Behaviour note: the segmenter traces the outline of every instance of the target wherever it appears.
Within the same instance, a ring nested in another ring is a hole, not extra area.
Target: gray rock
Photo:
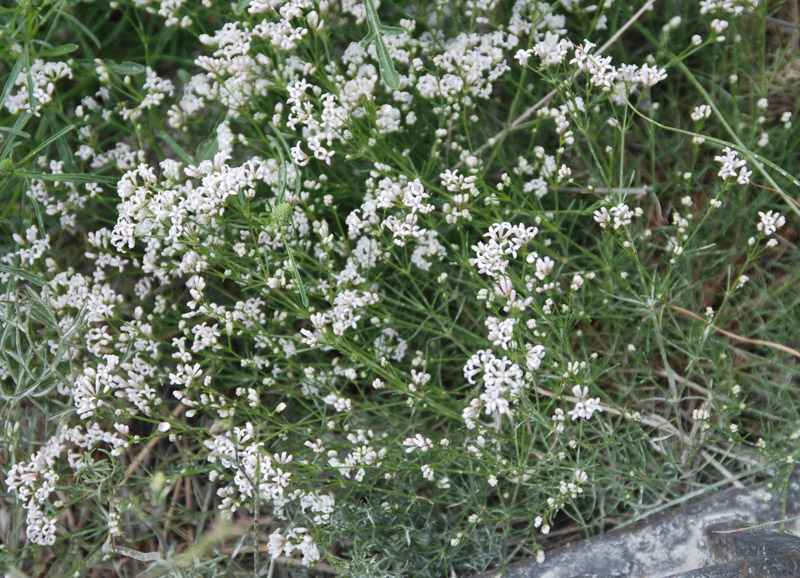
[[[788,491],[785,512],[783,501],[777,496],[767,503],[763,499],[766,489],[763,484],[748,488],[723,491],[701,501],[647,519],[623,528],[548,552],[545,561],[526,560],[513,564],[503,571],[486,572],[474,578],[609,578],[613,577],[640,578],[787,578],[800,575],[800,521],[791,518],[800,516],[800,476],[795,475]],[[777,523],[759,528],[751,527],[786,519],[786,528],[790,533],[777,532]]]

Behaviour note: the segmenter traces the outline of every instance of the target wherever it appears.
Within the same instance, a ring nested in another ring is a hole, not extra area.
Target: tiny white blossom
[[[433,443],[430,438],[424,438],[421,434],[417,433],[414,437],[408,438],[403,441],[403,445],[406,446],[406,453],[411,453],[418,449],[423,452],[426,452],[433,448]]]
[[[723,179],[728,179],[737,176],[737,172],[740,168],[744,168],[746,164],[746,161],[739,159],[736,152],[729,147],[725,147],[723,150],[724,155],[715,156],[714,160],[723,164],[717,174]]]
[[[576,385],[572,388],[572,393],[577,399],[575,406],[569,413],[570,417],[574,421],[578,419],[590,419],[596,411],[603,411],[599,397],[588,399],[588,387],[584,386]]]
[[[758,213],[760,220],[757,226],[757,230],[761,231],[766,236],[770,236],[776,232],[778,228],[782,227],[785,223],[785,219],[781,214],[770,210],[765,213],[760,211]]]
[[[708,119],[712,112],[711,107],[705,104],[703,104],[694,108],[690,116],[693,121],[698,122],[704,119]]]

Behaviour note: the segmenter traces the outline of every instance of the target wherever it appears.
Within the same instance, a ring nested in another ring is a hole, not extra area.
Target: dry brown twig
[[[119,484],[120,487],[124,486],[128,479],[135,473],[138,468],[149,455],[157,443],[162,439],[163,435],[154,435],[136,456],[129,466],[123,479]],[[173,418],[180,417],[187,408],[183,404],[179,404],[173,411],[172,414]]]
[[[779,343],[757,339],[748,338],[731,332],[714,325],[710,326],[717,332],[736,341],[755,345],[759,345],[785,352],[795,357],[800,358],[800,352],[792,348]],[[707,323],[707,319],[693,312],[676,305],[670,305],[671,309],[693,319]]]

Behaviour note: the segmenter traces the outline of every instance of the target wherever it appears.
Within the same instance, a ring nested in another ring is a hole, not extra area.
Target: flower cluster
[[[21,112],[26,112],[40,117],[43,106],[52,102],[56,83],[60,79],[73,77],[73,72],[70,63],[61,61],[47,62],[37,58],[28,69],[24,69],[19,73],[14,82],[15,91],[10,93],[5,101],[5,106],[11,114],[17,114]]]
[[[738,158],[736,151],[728,147],[723,148],[724,155],[715,156],[714,160],[718,162],[722,165],[717,174],[721,178],[725,180],[735,178],[738,183],[744,185],[749,183],[752,172],[747,169],[745,160]]]
[[[270,535],[268,545],[268,551],[272,558],[277,558],[282,555],[290,557],[296,552],[302,554],[302,563],[307,566],[311,566],[320,559],[321,555],[320,551],[308,529],[304,527],[295,527],[284,533],[276,531]]]
[[[521,368],[506,357],[498,358],[489,350],[480,350],[469,359],[464,367],[464,377],[471,384],[476,384],[476,377],[479,377],[485,389],[479,397],[472,400],[467,408],[463,409],[462,416],[471,430],[475,421],[482,409],[487,415],[496,412],[501,415],[509,413],[509,406],[521,392],[526,383],[524,373]]]
[[[87,429],[81,427],[65,428],[57,435],[50,438],[41,449],[32,455],[29,461],[15,463],[9,471],[5,482],[8,489],[16,494],[26,511],[26,535],[31,542],[41,545],[51,545],[55,543],[55,537],[57,517],[48,518],[45,512],[56,506],[48,500],[62,478],[61,470],[67,467],[77,473],[91,465],[91,453],[97,447],[108,446],[112,448],[111,454],[119,456],[128,445],[127,438],[127,427],[119,424],[115,425],[115,431],[103,431],[96,423]],[[66,454],[67,464],[62,463],[62,454]]]
[[[626,227],[632,223],[633,218],[640,216],[644,213],[640,207],[632,209],[624,202],[610,208],[602,207],[594,212],[594,220],[599,224],[602,229],[606,229],[610,223],[612,229],[617,230],[621,228]]]
[[[477,257],[470,259],[470,265],[477,266],[479,273],[498,279],[503,276],[509,263],[507,257],[516,258],[519,250],[526,244],[532,241],[536,236],[539,230],[535,227],[526,227],[520,224],[516,225],[506,222],[493,224],[483,236],[488,239],[486,243],[480,242],[472,247]]]
[[[786,223],[785,218],[779,213],[772,211],[763,212],[759,210],[758,214],[760,218],[760,221],[757,226],[757,230],[767,236],[771,236]]]
[[[244,428],[235,427],[233,431],[215,435],[204,443],[209,452],[207,458],[210,463],[220,465],[223,471],[213,470],[212,480],[220,479],[220,476],[231,477],[233,484],[219,487],[217,494],[222,500],[218,508],[232,514],[239,508],[252,502],[253,495],[257,494],[259,498],[280,508],[286,502],[285,491],[291,479],[291,475],[286,468],[291,462],[293,457],[283,452],[279,455],[272,456],[262,450],[263,444],[254,439],[255,432],[252,423],[246,423]]]
[[[591,419],[594,413],[598,411],[603,411],[599,397],[592,398],[588,398],[589,390],[587,386],[574,385],[572,392],[576,398],[575,407],[568,413],[573,421],[580,419]]]

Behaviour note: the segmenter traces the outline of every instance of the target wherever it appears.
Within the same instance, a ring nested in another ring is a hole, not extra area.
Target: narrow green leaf
[[[104,60],[104,62],[112,72],[125,76],[126,75],[136,75],[144,73],[146,69],[143,65],[128,61],[124,61],[119,63],[109,60]]]
[[[375,5],[373,0],[364,0],[364,5],[366,14],[366,18],[368,26],[371,32],[377,34],[381,25],[380,22]]]
[[[60,9],[59,14],[68,20],[77,28],[84,34],[99,48],[101,47],[101,43],[91,30],[87,27],[79,20],[67,11],[61,11]]]
[[[235,14],[237,15],[241,15],[249,5],[251,0],[239,0],[236,5],[234,9]]]
[[[65,135],[62,135],[55,140],[59,156],[64,163],[65,170],[70,173],[77,173],[78,171],[74,161],[74,155],[67,142]],[[57,126],[54,117],[49,117],[51,129],[56,130]]]
[[[37,53],[37,57],[48,57],[61,56],[72,53],[80,47],[76,44],[72,43],[70,43],[42,50]]]
[[[284,151],[288,156],[294,166],[296,175],[295,182],[295,193],[298,198],[301,190],[302,177],[301,179],[302,172],[299,166],[295,162],[289,146],[280,130],[270,121],[269,125],[277,137],[283,147]]]
[[[381,25],[379,30],[381,34],[386,35],[401,35],[407,32],[405,29],[401,27]]]
[[[24,131],[15,129],[11,127],[4,127],[0,126],[0,131],[4,131],[16,136],[24,138],[30,138],[30,134]]]
[[[89,173],[85,174],[79,173],[64,173],[58,174],[44,173],[40,173],[28,171],[16,171],[14,175],[26,178],[37,179],[52,182],[56,181],[61,182],[86,183],[96,183],[112,185],[116,185],[119,179],[115,177],[93,174]]]
[[[237,197],[242,211],[246,219],[250,219],[250,209],[241,187],[237,192]]]
[[[284,235],[281,232],[281,236],[292,266],[294,278],[300,292],[301,300],[305,308],[308,308],[308,299],[304,285],[299,275],[299,272],[295,260]]]
[[[360,45],[365,48],[369,46],[370,43],[372,43],[376,36],[373,32],[369,32],[359,43]]]
[[[35,284],[39,286],[44,286],[45,282],[40,279],[35,275],[29,272],[22,269],[17,268],[4,265],[0,265],[0,271],[10,274]]]
[[[16,81],[16,80],[23,68],[24,64],[24,58],[22,54],[18,58],[7,79],[1,95],[0,96],[0,109],[4,106],[7,98]]]
[[[86,312],[87,306],[85,303],[76,316],[74,316],[74,321],[69,327],[61,336],[62,340],[73,337],[77,332],[85,327],[86,318],[85,314]]]
[[[399,87],[399,76],[394,67],[391,57],[385,44],[379,35],[376,39],[376,51],[378,56],[381,75],[384,82],[388,87],[394,90]]]
[[[28,101],[30,110],[35,111],[36,109],[36,102],[33,79],[31,71],[31,62],[29,44],[26,42],[23,49],[24,64],[27,77],[28,91]]]
[[[194,164],[191,158],[175,140],[164,130],[158,131],[158,136],[165,141],[170,148],[180,157],[182,161],[188,165],[192,165]]]
[[[364,4],[369,33],[361,42],[362,46],[367,46],[369,40],[374,40],[382,79],[387,86],[392,89],[397,89],[399,85],[399,77],[395,69],[390,55],[382,37],[383,32],[388,35],[401,34],[405,31],[401,28],[389,26],[385,26],[381,24],[373,0],[365,0]]]
[[[42,211],[39,201],[35,197],[31,196],[30,199],[31,205],[33,206],[40,232],[46,230],[44,223]]]
[[[46,327],[59,333],[60,333],[58,323],[49,307],[46,306],[38,300],[31,303],[31,314],[33,318],[43,323]]]
[[[277,150],[280,158],[279,173],[279,195],[276,204],[280,204],[282,202],[285,191],[287,185],[287,181],[284,152],[279,142],[272,135],[266,135],[269,140],[270,140]]]
[[[204,160],[211,160],[218,151],[219,150],[216,135],[215,135],[199,144],[197,148],[197,152],[195,156],[195,162],[192,164],[198,164]]]
[[[20,164],[24,164],[37,155],[40,151],[44,149],[52,143],[68,133],[75,129],[75,125],[68,125],[35,147],[18,163]]]
[[[13,149],[21,143],[17,143],[17,133],[24,132],[22,129],[34,115],[26,111],[19,114],[9,132],[11,136],[2,144],[0,158],[4,158],[8,157]]]

